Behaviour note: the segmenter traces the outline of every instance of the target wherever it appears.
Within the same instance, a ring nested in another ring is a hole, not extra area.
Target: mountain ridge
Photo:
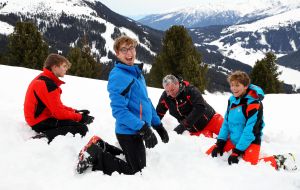
[[[144,25],[129,18],[121,15],[112,11],[98,0],[57,0],[53,1],[49,0],[36,0],[30,5],[23,6],[23,4],[17,0],[0,0],[0,26],[5,26],[0,28],[0,50],[4,53],[8,40],[7,36],[13,31],[14,24],[18,21],[30,21],[35,23],[50,46],[51,52],[61,52],[64,56],[71,47],[75,46],[79,39],[85,34],[87,34],[92,52],[101,62],[106,64],[112,63],[116,58],[113,52],[113,42],[116,37],[122,33],[124,33],[138,40],[137,53],[137,62],[142,62],[146,63],[148,72],[153,62],[155,56],[160,50],[163,36],[163,32]],[[233,26],[223,25],[198,28],[188,29],[194,43],[203,56],[203,62],[208,64],[210,69],[208,73],[209,86],[208,90],[229,91],[226,81],[226,75],[233,70],[241,69],[248,72],[251,72],[251,66],[247,65],[241,60],[228,54],[231,52],[219,51],[225,48],[220,45],[212,42],[217,42],[222,38],[223,41],[218,43],[230,44],[234,44],[242,37],[238,35],[233,38],[224,38],[224,31]],[[291,93],[293,88],[288,86],[286,92]],[[241,33],[242,36],[249,35],[248,33]],[[294,48],[299,46],[296,40]],[[105,75],[100,79],[107,79],[107,75]],[[40,10],[34,10],[39,6]],[[234,30],[226,31],[230,33]]]
[[[138,50],[142,53],[137,56],[139,61],[150,64],[160,47],[160,40],[162,37],[163,32],[142,25],[131,19],[120,15],[112,11],[99,1],[93,0],[67,0],[69,1],[59,0],[54,1],[46,0],[36,0],[30,4],[24,5],[16,0],[1,0],[0,2],[2,6],[0,9],[0,22],[5,23],[7,27],[13,28],[16,22],[21,20],[34,22],[42,33],[54,51],[59,51],[65,54],[72,45],[74,45],[83,34],[86,33],[91,41],[90,46],[95,46],[91,51],[100,57],[102,62],[112,61],[114,59],[113,50],[113,41],[117,34],[124,33],[137,39],[139,43]],[[3,36],[10,34],[0,29],[0,33]]]

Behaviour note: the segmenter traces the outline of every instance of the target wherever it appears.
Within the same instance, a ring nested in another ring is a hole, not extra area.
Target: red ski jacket
[[[44,68],[42,73],[35,78],[30,84],[27,90],[24,103],[24,114],[26,122],[32,127],[42,121],[51,117],[60,120],[67,120],[80,121],[82,118],[81,114],[75,113],[75,109],[66,106],[62,104],[60,97],[62,92],[61,88],[59,86],[64,83],[49,70]]]

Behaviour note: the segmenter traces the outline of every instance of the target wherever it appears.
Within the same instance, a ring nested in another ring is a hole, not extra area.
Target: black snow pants
[[[116,134],[117,138],[122,150],[118,151],[114,150],[119,148],[113,146],[106,143],[106,147],[107,147],[104,151],[100,148],[96,149],[97,153],[95,154],[96,160],[94,163],[93,170],[101,170],[105,174],[110,175],[116,171],[120,173],[128,175],[132,175],[136,173],[141,171],[146,165],[146,152],[143,140],[140,135],[132,135]],[[123,151],[126,161],[122,160],[123,159],[118,158],[115,152],[120,153],[118,152]]]
[[[81,136],[85,136],[88,130],[88,127],[85,125],[81,123],[75,121],[69,120],[58,120],[54,118],[49,118],[33,126],[32,127],[33,130],[39,133],[41,133],[45,134],[49,141],[48,143],[50,143],[56,136],[61,135],[65,135],[69,132],[73,134],[74,135],[79,133]]]

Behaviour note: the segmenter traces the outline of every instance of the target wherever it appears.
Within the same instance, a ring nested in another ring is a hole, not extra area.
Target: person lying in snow
[[[259,158],[261,143],[262,131],[265,125],[263,115],[263,106],[262,101],[264,97],[264,93],[262,89],[256,85],[250,84],[250,78],[245,72],[239,71],[234,71],[228,78],[228,80],[232,94],[228,101],[228,106],[220,132],[218,136],[216,144],[211,147],[206,153],[214,158],[219,155],[222,156],[224,152],[232,151],[231,155],[228,158],[228,163],[229,165],[238,163],[240,158],[255,165],[261,160],[266,162],[270,162],[273,167],[277,169],[296,170],[295,159],[291,153],[283,155],[277,155],[261,158]]]
[[[49,144],[57,135],[65,135],[69,132],[75,135],[78,133],[83,136],[85,135],[88,130],[87,125],[93,122],[94,117],[90,116],[88,110],[77,110],[63,105],[60,98],[62,91],[60,85],[65,83],[58,78],[63,77],[71,66],[71,63],[63,56],[56,54],[50,54],[45,61],[44,64],[43,72],[36,77],[29,85],[26,94],[24,104],[24,116],[26,121],[31,128],[39,134],[32,138],[40,138],[47,137]]]
[[[176,118],[180,124],[173,130],[178,134],[182,134],[185,130],[189,131],[191,135],[198,135],[202,134],[207,137],[213,137],[213,134],[218,135],[223,122],[223,118],[220,114],[216,113],[214,109],[205,101],[201,94],[199,90],[188,82],[176,77],[173,75],[168,75],[163,78],[162,84],[165,90],[160,97],[159,102],[156,108],[156,111],[161,120],[169,109],[169,114]]]

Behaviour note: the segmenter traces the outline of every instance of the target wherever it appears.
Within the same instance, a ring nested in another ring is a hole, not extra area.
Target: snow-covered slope
[[[208,44],[217,46],[220,52],[225,56],[245,63],[253,67],[256,61],[265,57],[265,53],[272,51],[279,57],[286,54],[297,51],[300,47],[300,31],[298,27],[300,26],[300,8],[299,8],[272,16],[247,24],[233,25],[222,30],[220,38],[211,42],[206,43]],[[287,79],[283,76],[289,76],[284,72],[290,73],[291,69],[287,69],[283,66],[279,68],[282,69],[283,73],[281,80],[283,80],[289,84],[295,84],[299,88],[300,83],[298,82],[300,78],[300,71],[294,71],[296,77]]]
[[[115,173],[111,176],[104,175],[100,172],[93,172],[89,171],[82,175],[75,174],[75,168],[78,152],[88,141],[91,136],[98,135],[111,144],[118,145],[114,132],[114,119],[111,114],[110,102],[106,88],[107,82],[70,76],[63,78],[66,84],[62,86],[62,99],[65,104],[80,109],[89,109],[96,119],[89,127],[89,131],[86,137],[82,138],[78,136],[73,137],[70,135],[57,137],[49,146],[44,139],[29,139],[34,133],[25,123],[23,116],[23,103],[27,85],[40,71],[0,65],[1,94],[0,103],[1,122],[0,129],[0,147],[1,151],[0,162],[0,190],[13,190],[17,189],[28,190],[64,190],[101,189],[110,190],[121,189],[125,190],[140,189],[148,190],[159,189],[169,189],[176,190],[187,189],[194,190],[205,189],[216,190],[225,189],[236,190],[241,189],[245,190],[262,189],[283,190],[281,189],[295,190],[300,188],[300,171],[292,172],[276,171],[266,163],[259,163],[256,167],[242,161],[238,165],[228,166],[227,161],[227,154],[220,158],[214,159],[204,154],[208,147],[215,143],[215,139],[209,139],[202,136],[198,137],[192,137],[187,134],[178,135],[172,130],[178,123],[168,115],[162,120],[170,136],[170,141],[167,145],[160,141],[154,149],[147,149],[147,166],[142,173],[131,176],[120,175]],[[295,154],[298,167],[300,164],[300,129],[298,125],[298,111],[293,111],[300,107],[299,94],[288,95],[284,94],[266,95],[264,102],[265,125],[261,156],[291,152]],[[225,111],[229,94],[207,94],[203,96],[217,111],[223,115]],[[150,97],[156,106],[163,89],[148,88]]]
[[[199,2],[198,6],[184,8],[176,10],[166,10],[165,13],[149,15],[139,20],[139,22],[157,29],[165,30],[174,25],[183,25],[188,28],[202,27],[206,26],[215,25],[229,25],[251,21],[263,18],[285,12],[300,7],[300,3],[295,1],[294,2],[286,0],[248,0],[248,1],[228,3],[223,2],[203,3]]]
[[[51,47],[58,51],[62,51],[64,55],[66,55],[69,47],[74,46],[83,35],[87,34],[93,53],[97,54],[102,62],[106,62],[112,60],[113,45],[113,41],[118,34],[124,33],[138,40],[139,46],[143,53],[140,60],[149,64],[159,47],[159,43],[162,33],[145,26],[143,26],[133,20],[115,13],[109,9],[98,0],[26,0],[26,3],[19,0],[0,0],[0,26],[5,25],[0,28],[0,34],[7,35],[14,31],[12,29],[16,21],[31,21],[35,23]]]
[[[140,20],[143,23],[155,28],[164,27],[161,29],[167,29],[171,26],[177,24],[192,28],[188,29],[192,37],[195,44],[203,56],[206,62],[212,66],[216,66],[228,71],[240,69],[249,72],[250,69],[242,65],[243,63],[253,67],[256,61],[262,59],[267,52],[273,52],[278,58],[285,55],[292,54],[300,49],[300,1],[276,0],[251,0],[240,3],[231,3],[225,4],[225,2],[204,4],[194,7],[177,10],[155,15],[151,15]],[[299,80],[300,76],[299,70],[300,60],[298,64],[286,62],[283,67],[279,68],[284,72],[280,77],[285,83],[293,85],[299,88],[300,84]],[[220,53],[223,55],[215,55]],[[217,60],[216,56],[220,57]]]
[[[61,14],[62,11],[68,14],[72,14],[78,16],[86,15],[90,15],[93,11],[84,1],[80,0],[70,0],[66,1],[62,0],[26,0],[26,3],[23,2],[23,3],[19,0],[2,0],[0,1],[2,4],[6,3],[6,4],[1,10],[2,14],[4,12],[10,13],[11,12],[17,12],[22,13],[26,12],[31,13],[38,13],[57,14]],[[94,3],[97,1],[95,0],[84,0],[87,2]]]

